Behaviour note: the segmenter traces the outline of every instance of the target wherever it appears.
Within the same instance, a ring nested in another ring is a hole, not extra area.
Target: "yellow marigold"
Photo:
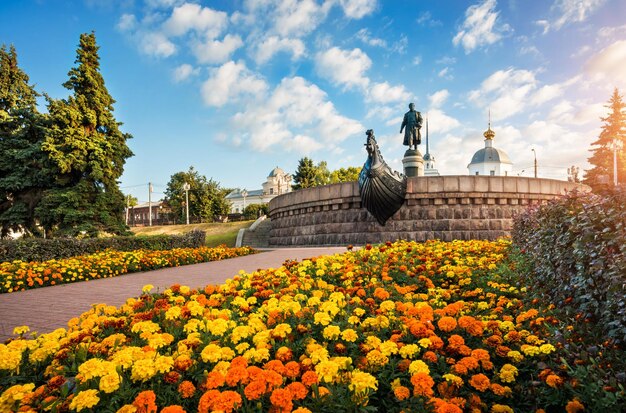
[[[522,345],[521,348],[522,352],[526,355],[531,357],[541,353],[540,348],[536,346],[530,345]]]
[[[385,312],[389,312],[394,311],[396,306],[394,302],[390,300],[386,300],[381,303],[379,307],[381,311]]]
[[[520,352],[512,350],[507,353],[507,357],[508,357],[517,363],[521,362],[524,358],[524,357]]]
[[[148,380],[153,377],[156,373],[156,369],[153,360],[149,359],[143,359],[135,362],[132,367],[131,379],[134,381],[144,381]]]
[[[283,324],[278,324],[272,331],[271,335],[274,337],[284,338],[289,334],[291,333],[292,329],[290,325],[285,323],[281,323]]]
[[[366,356],[366,358],[368,365],[375,367],[380,367],[384,366],[389,362],[389,358],[382,353],[378,350],[373,350],[369,352],[368,352]]]
[[[99,382],[99,389],[106,393],[111,393],[115,391],[119,388],[121,381],[121,377],[116,372],[114,373],[108,374],[102,377]]]
[[[336,340],[339,336],[341,332],[340,326],[332,325],[324,328],[323,333],[324,338],[328,340]]]
[[[148,293],[155,287],[151,284],[147,284],[142,287],[142,292],[144,293]]]
[[[375,377],[368,373],[356,369],[351,373],[350,380],[349,389],[354,393],[359,394],[366,393],[369,389],[376,391],[378,382]]]
[[[22,385],[15,385],[9,388],[3,392],[0,396],[0,412],[11,412],[15,404],[23,399],[27,395],[31,393],[35,386],[36,385],[32,383]]]
[[[117,410],[116,413],[135,413],[137,412],[137,408],[134,406],[130,404],[126,404]]]
[[[13,330],[13,334],[16,335],[22,335],[27,333],[31,330],[30,329],[28,326],[24,325],[23,326],[19,326],[14,328]]]
[[[398,344],[390,340],[387,340],[380,344],[379,349],[383,355],[388,356],[390,356],[398,353]]]
[[[324,381],[331,384],[338,375],[339,369],[339,365],[333,361],[327,360],[321,362],[315,366],[315,371],[320,378]]]
[[[414,360],[409,366],[409,373],[415,375],[413,374],[422,373],[429,374],[430,370],[427,364],[420,360]]]
[[[90,408],[98,404],[100,399],[98,396],[98,391],[93,389],[80,391],[72,400],[70,404],[70,409],[80,412],[81,410]]]
[[[554,346],[551,344],[544,344],[539,347],[539,351],[544,354],[549,354],[555,351],[556,350]]]
[[[158,356],[154,362],[154,365],[157,371],[161,373],[165,373],[169,371],[173,368],[174,364],[174,360],[172,357],[168,356]]]
[[[209,362],[213,363],[217,363],[221,358],[220,350],[221,348],[219,345],[211,343],[204,348],[201,353],[201,358],[205,363]]]
[[[292,413],[312,413],[312,411],[308,409],[303,407],[300,407],[292,411]]]
[[[447,373],[449,374],[445,374],[441,377],[447,382],[453,384],[458,387],[462,386],[464,382],[462,378],[453,374]]]
[[[22,350],[18,349],[12,349],[7,346],[3,344],[0,344],[0,370],[6,370],[13,371],[17,369],[21,363],[22,359]]]
[[[574,400],[569,401],[566,406],[566,412],[569,413],[578,413],[584,411],[585,409],[584,405],[577,399],[572,399]]]
[[[514,413],[514,410],[510,407],[506,405],[494,404],[491,408],[491,413]]]
[[[402,357],[403,358],[407,358],[412,359],[415,355],[419,353],[420,349],[417,344],[409,344],[405,345],[399,349],[399,353]]]
[[[503,365],[500,371],[499,376],[502,381],[507,383],[514,382],[516,377],[518,373],[518,371],[516,367],[510,364],[507,364]]]
[[[358,335],[355,330],[351,329],[346,329],[341,332],[341,337],[344,341],[349,342],[354,342],[358,339]]]
[[[172,306],[174,307],[170,307],[165,313],[165,316],[166,320],[175,320],[179,318],[181,316],[182,312],[181,308],[177,306]]]
[[[421,347],[425,349],[429,347],[433,344],[432,340],[428,338],[421,338],[418,342]]]
[[[319,324],[325,326],[327,326],[332,320],[331,316],[328,313],[324,312],[316,312],[314,315],[314,320],[315,324]]]

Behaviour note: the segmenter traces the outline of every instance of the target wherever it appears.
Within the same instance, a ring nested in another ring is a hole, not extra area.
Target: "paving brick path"
[[[0,294],[0,343],[11,337],[15,326],[27,325],[34,331],[41,333],[49,332],[60,327],[66,327],[69,320],[88,310],[92,304],[103,303],[116,306],[123,304],[127,298],[140,295],[143,285],[151,284],[162,291],[174,284],[186,285],[193,288],[213,284],[220,284],[237,274],[241,270],[249,272],[259,269],[280,267],[285,260],[300,260],[317,256],[345,252],[346,247],[322,247],[318,248],[284,248],[264,251],[258,254],[218,261],[130,274],[112,278],[93,280],[78,283],[61,285],[5,294]]]

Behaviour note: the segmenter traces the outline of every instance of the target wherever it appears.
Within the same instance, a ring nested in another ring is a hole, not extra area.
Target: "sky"
[[[94,31],[100,48],[101,70],[110,93],[116,101],[114,116],[133,137],[128,143],[135,155],[128,159],[119,184],[123,192],[147,202],[149,181],[154,185],[153,201],[162,197],[171,175],[192,167],[228,188],[258,189],[276,165],[293,175],[302,156],[327,162],[329,169],[364,165],[365,130],[374,129],[383,157],[395,169],[401,171],[404,151],[399,127],[411,101],[428,121],[430,150],[442,175],[465,175],[473,153],[484,147],[484,135],[490,118],[495,135],[494,147],[504,150],[512,160],[514,175],[532,176],[535,153],[540,177],[566,180],[569,166],[588,169],[591,144],[598,136],[614,87],[624,93],[626,85],[626,0],[447,0],[443,1],[409,0],[24,0],[0,2],[0,44],[16,46],[19,64],[37,90],[56,98],[67,98],[69,91],[61,87],[75,61],[80,34]]]

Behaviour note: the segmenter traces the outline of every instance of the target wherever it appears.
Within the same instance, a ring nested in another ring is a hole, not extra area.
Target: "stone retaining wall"
[[[304,245],[338,245],[376,243],[401,239],[424,241],[428,239],[440,239],[446,241],[457,239],[493,239],[510,234],[513,216],[532,204],[542,203],[575,189],[584,190],[589,189],[582,185],[564,181],[518,177],[466,176],[409,177],[407,192],[404,205],[384,226],[379,225],[373,217],[361,206],[357,182],[328,185],[296,191],[276,197],[270,203],[270,216],[271,220],[270,245],[279,246]]]

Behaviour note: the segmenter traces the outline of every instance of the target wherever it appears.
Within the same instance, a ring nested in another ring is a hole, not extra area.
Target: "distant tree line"
[[[335,183],[357,181],[360,169],[356,167],[340,168],[329,172],[326,160],[315,164],[313,160],[305,156],[299,160],[297,169],[293,177],[294,183],[292,186],[293,189],[300,189]]]
[[[45,94],[47,113],[40,113],[37,108],[37,99],[40,95],[29,82],[27,74],[19,67],[15,47],[1,46],[0,51],[0,235],[6,236],[11,230],[37,236],[94,236],[100,233],[121,234],[127,232],[124,217],[125,198],[118,185],[126,160],[133,155],[126,142],[133,136],[120,130],[122,124],[115,119],[113,105],[115,101],[108,92],[100,68],[100,60],[94,32],[80,35],[75,65],[68,73],[68,79],[63,85],[71,93],[66,99],[55,99]]]

